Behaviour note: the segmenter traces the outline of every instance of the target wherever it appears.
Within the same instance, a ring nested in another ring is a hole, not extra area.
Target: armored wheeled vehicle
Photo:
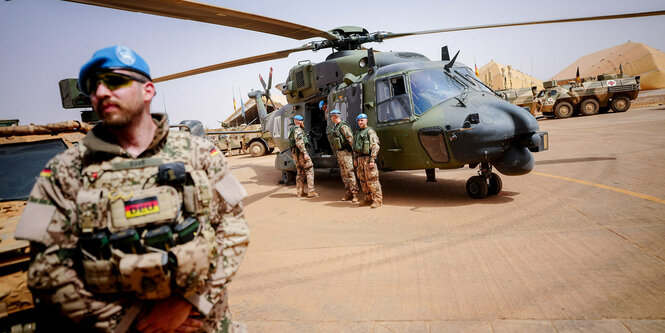
[[[537,93],[537,87],[535,86],[531,88],[510,89],[500,90],[495,91],[499,94],[506,100],[513,104],[521,107],[528,110],[531,114],[535,116],[537,109],[535,101],[535,97]]]
[[[564,84],[559,84],[555,81],[544,82],[544,89],[539,92],[535,100],[537,110],[547,116],[553,116],[557,118],[568,118],[578,112],[583,115],[591,115],[608,112],[611,108],[615,112],[625,112],[630,108],[632,100],[636,99],[640,90],[639,76],[628,76],[613,74],[598,75],[597,80],[578,82],[572,82]]]
[[[243,125],[236,127],[210,130],[206,130],[207,137],[217,145],[219,149],[232,155],[233,150],[237,150],[239,154],[243,154],[248,153],[255,157],[261,156],[272,153],[275,149],[275,145],[270,134],[261,131],[261,124]]]
[[[34,332],[35,323],[33,298],[27,286],[27,272],[30,255],[28,242],[14,239],[13,234],[26,203],[30,192],[37,178],[43,172],[49,172],[43,168],[48,161],[57,154],[78,144],[92,127],[87,123],[76,121],[68,121],[44,125],[32,125],[0,127],[0,319],[0,327],[11,328],[11,332]]]

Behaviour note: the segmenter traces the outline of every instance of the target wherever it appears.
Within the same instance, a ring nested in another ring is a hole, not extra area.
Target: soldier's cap
[[[320,110],[324,107],[322,106],[327,103],[325,100],[321,100],[318,105],[318,106]]]
[[[132,71],[142,75],[151,80],[149,67],[145,60],[129,47],[120,45],[113,46],[101,49],[95,52],[90,60],[82,66],[79,75],[79,84],[86,81],[90,76],[103,71],[110,71],[116,69],[122,69]]]
[[[295,120],[297,120],[302,121],[304,119],[301,115],[297,115],[292,118]]]
[[[361,119],[367,119],[367,115],[363,113],[362,113],[358,115],[356,119],[356,121],[360,120]]]
[[[329,113],[332,115],[339,115],[342,113],[338,110],[334,110]]]

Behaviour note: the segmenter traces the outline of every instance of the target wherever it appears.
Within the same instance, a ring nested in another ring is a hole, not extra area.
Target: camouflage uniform
[[[296,189],[298,197],[311,193],[315,193],[314,184],[314,178],[313,163],[306,149],[306,136],[302,128],[298,126],[294,126],[291,131],[290,136],[292,142],[292,153],[297,170],[296,183]],[[305,183],[307,183],[308,191],[305,193]]]
[[[48,304],[52,304],[66,316],[78,323],[101,331],[132,330],[131,324],[138,312],[149,308],[153,301],[141,300],[132,293],[101,293],[92,292],[90,275],[84,275],[81,263],[83,255],[78,240],[89,216],[79,213],[87,207],[78,200],[93,181],[105,179],[102,171],[90,173],[96,166],[115,161],[123,161],[129,165],[149,161],[156,155],[167,160],[184,155],[194,172],[213,188],[208,192],[211,196],[205,212],[198,219],[203,222],[202,236],[208,230],[206,241],[216,245],[209,246],[210,267],[215,267],[206,278],[195,279],[199,286],[186,297],[198,312],[209,314],[203,319],[204,325],[201,332],[227,332],[245,328],[231,323],[228,310],[226,285],[236,272],[245,254],[248,243],[249,230],[243,215],[242,200],[246,194],[232,174],[225,159],[210,141],[181,132],[170,132],[167,117],[162,114],[152,114],[158,128],[151,145],[135,159],[119,146],[103,124],[97,125],[85,138],[81,146],[70,149],[54,157],[42,172],[33,189],[17,231],[23,238],[30,239],[35,256],[29,267],[28,283],[34,294]],[[153,178],[138,175],[145,169],[132,168],[121,171],[127,173],[125,178],[114,178],[111,185],[124,189],[139,185],[149,189],[154,186]],[[111,226],[116,222],[105,217],[93,216]],[[183,261],[183,265],[195,267],[197,263]],[[108,208],[99,207],[96,213]],[[99,278],[108,279],[111,274]],[[190,253],[183,253],[185,259]],[[177,283],[178,275],[174,273]]]
[[[380,146],[378,137],[375,132],[371,127],[367,126],[366,128],[358,131],[354,136],[355,140],[353,145],[355,158],[357,163],[357,175],[361,185],[362,190],[365,194],[365,200],[381,206],[383,197],[376,163],[372,166],[368,165],[372,161],[376,161]]]
[[[337,158],[338,164],[340,168],[340,173],[345,186],[345,193],[344,200],[349,200],[353,198],[357,198],[358,190],[358,186],[354,170],[353,161],[353,152],[352,147],[354,140],[352,131],[349,125],[345,122],[342,121],[333,127],[331,135],[333,144]],[[335,142],[339,139],[339,143]]]

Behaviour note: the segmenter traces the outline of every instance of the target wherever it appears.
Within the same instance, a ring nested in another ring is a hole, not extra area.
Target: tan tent
[[[619,73],[620,64],[624,73],[628,75],[641,75],[641,89],[645,90],[665,88],[665,53],[641,43],[628,41],[628,42],[581,57],[552,78],[555,80],[561,80],[575,78],[578,65],[581,78],[590,77],[594,77],[602,74]]]
[[[494,90],[509,89],[531,88],[533,86],[537,86],[539,90],[543,88],[542,81],[518,70],[509,65],[505,66],[492,60],[480,68],[479,70],[480,79]]]

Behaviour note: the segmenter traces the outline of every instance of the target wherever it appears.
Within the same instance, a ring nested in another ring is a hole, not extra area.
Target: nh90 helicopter
[[[264,131],[269,131],[281,152],[274,161],[276,168],[283,171],[283,178],[288,182],[295,169],[288,145],[288,134],[294,114],[303,115],[311,144],[309,150],[316,168],[334,168],[336,160],[326,134],[331,125],[329,114],[318,110],[318,102],[328,100],[329,110],[338,109],[353,129],[357,131],[356,115],[365,113],[382,142],[377,164],[381,170],[406,170],[425,169],[428,181],[434,180],[434,170],[460,168],[467,165],[472,168],[479,167],[478,175],[470,177],[466,185],[467,192],[474,199],[501,192],[503,182],[493,169],[505,175],[521,175],[529,173],[534,167],[533,153],[548,149],[547,133],[539,131],[538,123],[528,111],[508,103],[480,81],[469,67],[455,61],[459,52],[450,61],[446,47],[442,49],[442,61],[434,61],[414,52],[375,52],[363,49],[363,44],[406,36],[512,26],[612,19],[664,15],[665,11],[660,11],[452,28],[403,33],[377,32],[371,33],[360,27],[341,27],[326,32],[296,24],[191,1],[152,0],[137,2],[129,0],[70,0],[75,2],[216,24],[263,32],[301,40],[317,37],[325,38],[299,47],[231,61],[157,78],[153,82],[160,82],[232,67],[286,57],[293,52],[332,48],[334,52],[322,63],[301,62],[292,68],[286,82],[276,85],[286,97],[289,104],[267,116],[261,96],[270,97],[271,76],[263,91],[253,91],[248,95],[256,100]]]

